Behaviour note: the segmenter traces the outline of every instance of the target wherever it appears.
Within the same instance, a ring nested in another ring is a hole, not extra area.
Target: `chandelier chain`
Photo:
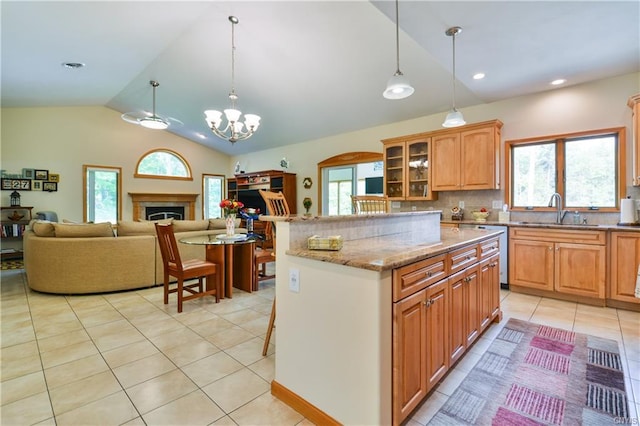
[[[396,0],[395,4],[396,12],[396,41],[397,71],[395,71],[399,74],[401,73],[400,69],[400,65],[399,40],[399,10],[398,1]]]

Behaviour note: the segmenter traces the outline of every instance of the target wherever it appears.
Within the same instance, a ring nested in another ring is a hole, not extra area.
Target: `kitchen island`
[[[403,377],[402,366],[396,365],[399,359],[412,360],[411,354],[400,353],[397,336],[398,302],[406,299],[400,282],[408,282],[415,297],[437,283],[447,282],[451,273],[462,274],[468,267],[479,268],[482,247],[487,247],[487,254],[496,255],[499,251],[496,239],[500,232],[440,229],[440,211],[325,217],[260,217],[264,220],[274,220],[276,227],[276,365],[272,393],[316,423],[369,424],[391,424],[401,422],[400,405],[408,411],[428,393],[427,385],[406,405],[399,394],[398,383]],[[342,235],[343,247],[338,251],[307,250],[307,237],[314,236]],[[481,302],[480,293],[474,290],[474,301]],[[417,276],[425,270],[424,278]],[[444,363],[449,366],[449,356]]]

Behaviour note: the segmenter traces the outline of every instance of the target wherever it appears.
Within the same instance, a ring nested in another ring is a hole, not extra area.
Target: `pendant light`
[[[455,90],[456,86],[455,57],[455,41],[456,35],[459,35],[462,31],[462,27],[452,27],[447,29],[445,33],[448,36],[452,37],[453,43],[453,61],[452,84],[452,108],[446,117],[444,122],[443,122],[442,126],[447,128],[452,127],[456,127],[464,125],[466,123],[461,112],[458,111],[455,106]]]
[[[388,81],[387,86],[382,95],[387,99],[403,99],[408,97],[413,94],[414,90],[407,79],[400,70],[399,62],[399,23],[398,0],[395,1],[396,11],[396,51],[397,69],[395,73]]]
[[[235,34],[234,29],[235,25],[239,23],[239,19],[234,16],[229,16],[228,19],[231,23],[231,51],[232,55],[231,66],[231,91],[228,96],[231,102],[231,107],[224,110],[224,115],[227,121],[226,127],[222,125],[222,117],[223,113],[217,110],[209,110],[205,111],[205,120],[212,131],[215,135],[232,143],[232,144],[239,140],[245,140],[252,136],[259,126],[261,117],[254,114],[244,114],[245,122],[241,121],[242,112],[236,108],[236,103],[238,96],[235,92]]]

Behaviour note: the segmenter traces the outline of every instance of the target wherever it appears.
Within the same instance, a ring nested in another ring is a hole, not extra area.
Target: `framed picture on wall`
[[[58,174],[49,173],[49,178],[47,179],[51,182],[59,182],[60,178],[60,175]]]
[[[53,192],[58,190],[57,187],[57,182],[50,182],[46,181],[48,182],[42,182],[42,191]]]
[[[35,174],[35,170],[33,169],[27,168],[23,168],[22,171],[22,177],[26,179],[34,179]]]
[[[32,183],[32,191],[42,191],[42,181],[37,180],[33,180]]]
[[[36,170],[38,169],[34,170],[34,179],[39,180],[47,181],[48,179],[48,170]]]

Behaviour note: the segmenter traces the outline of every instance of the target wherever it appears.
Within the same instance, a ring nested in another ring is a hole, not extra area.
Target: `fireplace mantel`
[[[137,220],[144,219],[144,207],[147,205],[156,205],[159,203],[166,205],[185,205],[185,218],[191,220],[195,220],[195,203],[199,194],[195,193],[137,193],[129,192],[133,203],[133,220]]]

